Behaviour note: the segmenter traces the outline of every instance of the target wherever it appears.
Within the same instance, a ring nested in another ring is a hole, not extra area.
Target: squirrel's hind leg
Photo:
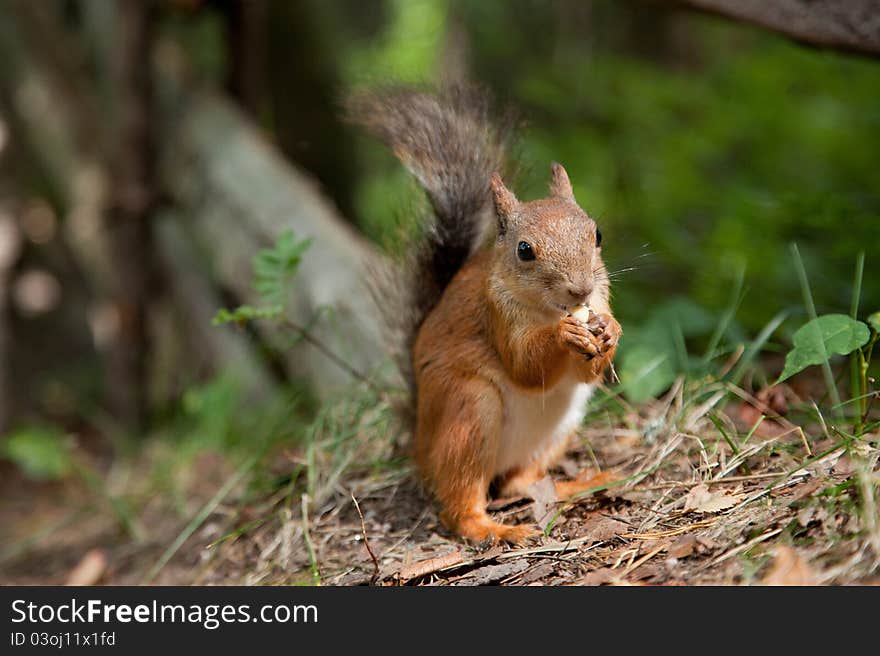
[[[500,496],[515,496],[519,495],[530,496],[529,486],[547,475],[547,470],[558,462],[562,458],[573,436],[569,435],[561,439],[556,438],[549,441],[532,462],[513,469],[502,476],[498,482],[498,488]],[[557,489],[557,496],[562,497],[559,493],[559,483],[556,483]]]
[[[496,461],[502,413],[501,399],[497,388],[487,381],[472,379],[463,383],[459,381],[427,394],[422,383],[415,441],[415,458],[421,473],[429,482],[442,508],[440,518],[451,531],[474,542],[493,541],[520,542],[540,532],[528,525],[510,526],[491,520],[486,511],[487,496]]]
[[[596,492],[620,480],[620,476],[614,472],[608,471],[603,471],[595,474],[589,478],[565,481],[557,481],[555,485],[557,496],[560,500],[568,499],[574,496],[588,492]]]
[[[545,467],[540,463],[534,463],[524,467],[514,469],[500,477],[497,483],[498,496],[503,497],[530,496],[529,486],[543,478],[547,472]]]
[[[517,470],[502,479],[499,488],[502,497],[518,496],[531,497],[530,485],[546,476],[546,468],[534,465],[522,470]],[[557,499],[562,501],[581,493],[603,487],[609,483],[618,480],[617,476],[608,472],[602,472],[587,479],[553,481]]]
[[[557,463],[561,458],[571,440],[571,437],[551,444],[536,460],[528,465],[513,470],[503,476],[499,482],[498,487],[501,496],[530,496],[529,486],[544,477],[547,473],[547,469]],[[594,473],[587,478],[584,471],[576,480],[556,480],[554,483],[557,499],[562,501],[579,494],[605,486],[612,482],[619,480],[618,476],[610,471]]]

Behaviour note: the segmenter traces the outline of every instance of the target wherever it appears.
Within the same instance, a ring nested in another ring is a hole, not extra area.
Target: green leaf
[[[783,371],[777,383],[785,380],[809,366],[821,364],[835,354],[846,355],[866,344],[870,335],[867,325],[844,314],[830,314],[813,319],[796,331],[793,337],[794,348],[787,354]]]
[[[283,305],[287,297],[288,285],[295,275],[303,254],[311,243],[311,239],[297,240],[293,232],[289,230],[282,233],[275,245],[271,248],[261,250],[254,258],[253,265],[255,276],[253,285],[255,290],[265,301],[277,305]]]
[[[28,477],[40,480],[49,480],[60,479],[71,471],[72,463],[68,447],[63,435],[53,431],[39,428],[28,428],[13,433],[0,443],[0,455],[14,462]]]
[[[254,290],[270,305],[261,307],[243,305],[232,310],[220,308],[212,320],[212,324],[216,326],[232,323],[239,324],[254,320],[278,318],[283,312],[283,306],[288,294],[288,286],[296,273],[304,252],[311,243],[311,239],[297,240],[293,232],[289,230],[282,233],[273,247],[259,251],[253,260],[254,280]]]
[[[874,313],[867,318],[868,323],[874,331],[876,333],[880,333],[880,311]]]
[[[247,305],[243,305],[231,310],[223,308],[219,309],[212,320],[212,325],[217,326],[232,323],[240,324],[248,321],[262,319],[272,319],[276,318],[282,314],[283,310],[282,306],[278,305],[274,305],[265,307],[255,307]]]

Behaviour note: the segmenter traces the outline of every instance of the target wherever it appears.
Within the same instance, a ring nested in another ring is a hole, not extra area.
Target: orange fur
[[[492,183],[500,234],[495,244],[474,254],[449,283],[440,300],[422,323],[412,353],[417,386],[417,416],[413,456],[423,478],[429,483],[442,507],[441,518],[451,530],[469,539],[519,542],[536,532],[531,526],[507,526],[491,520],[485,511],[489,484],[500,476],[503,490],[521,492],[542,476],[564,450],[571,422],[583,383],[596,383],[613,358],[621,329],[609,310],[607,279],[595,241],[595,224],[575,203],[565,170],[555,165],[550,198],[520,204],[495,175]],[[511,442],[509,418],[523,399],[550,403],[557,414],[535,420],[542,434],[515,438],[527,443]],[[595,312],[587,325],[570,316],[564,309],[580,296]],[[520,261],[515,253],[520,241],[529,241],[535,253],[534,261]],[[512,460],[513,464],[499,471],[500,463]]]

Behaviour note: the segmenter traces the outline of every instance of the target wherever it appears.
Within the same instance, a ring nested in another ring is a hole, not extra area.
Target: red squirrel
[[[403,280],[406,311],[394,318],[403,320],[403,340],[415,401],[413,456],[419,473],[441,505],[441,520],[452,531],[469,540],[519,542],[539,533],[532,525],[508,525],[492,520],[485,509],[490,485],[494,482],[501,495],[522,494],[558,460],[584,417],[592,391],[613,358],[622,331],[609,306],[609,280],[602,258],[602,236],[594,220],[577,204],[566,169],[553,163],[547,198],[527,202],[519,201],[497,173],[504,165],[504,130],[491,122],[486,98],[474,90],[448,89],[436,95],[409,90],[360,95],[350,107],[352,117],[386,142],[427,192],[433,212],[408,263],[409,278]],[[558,497],[566,498],[592,485],[583,481],[560,481],[555,483]],[[587,322],[572,314],[581,305],[590,308]]]

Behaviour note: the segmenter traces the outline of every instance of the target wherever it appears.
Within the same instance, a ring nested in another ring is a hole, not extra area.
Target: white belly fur
[[[553,388],[542,391],[528,391],[509,387],[502,390],[504,409],[501,437],[495,475],[499,475],[519,466],[525,466],[541,456],[561,441],[567,439],[583,420],[586,412],[586,405],[594,390],[593,385],[580,382],[570,375],[566,375]]]

